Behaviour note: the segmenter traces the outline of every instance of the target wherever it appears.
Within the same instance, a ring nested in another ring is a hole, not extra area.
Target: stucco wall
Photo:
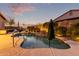
[[[79,19],[74,19],[72,20],[66,20],[58,22],[58,26],[59,26],[68,27],[66,28],[70,27],[75,24],[79,23]]]

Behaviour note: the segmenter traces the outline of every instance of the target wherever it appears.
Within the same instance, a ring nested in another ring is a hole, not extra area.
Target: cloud
[[[26,12],[31,12],[35,10],[35,6],[34,8],[31,4],[29,4],[17,3],[15,4],[10,4],[10,7],[14,15],[18,15],[23,13]]]

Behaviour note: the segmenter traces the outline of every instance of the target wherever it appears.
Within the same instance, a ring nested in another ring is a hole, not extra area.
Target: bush
[[[67,30],[67,28],[65,27],[59,27],[57,28],[56,29],[56,33],[61,35],[62,36],[66,36]]]

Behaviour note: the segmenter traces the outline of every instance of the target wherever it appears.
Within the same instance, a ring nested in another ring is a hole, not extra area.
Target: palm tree
[[[9,24],[11,25],[15,24],[15,23],[14,19],[10,19]]]
[[[18,24],[18,29],[20,27],[19,22],[18,20],[17,26]]]

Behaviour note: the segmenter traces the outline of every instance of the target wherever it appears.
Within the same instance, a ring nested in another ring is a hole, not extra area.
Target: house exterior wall
[[[75,19],[70,21],[71,25],[73,25],[79,23],[79,18],[77,19]]]
[[[79,23],[79,19],[74,19],[70,20],[65,20],[58,22],[57,21],[59,28],[61,26],[62,27],[66,27],[67,28],[71,27],[71,26],[76,24]]]
[[[76,37],[79,37],[79,10],[72,10],[67,12],[67,13],[64,13],[64,14],[56,18],[55,21],[57,25],[56,25],[56,32],[55,33],[56,33],[56,35],[60,35],[61,36],[63,35],[63,32],[64,32],[65,35],[73,39],[73,40],[76,40]],[[63,27],[65,29],[65,31],[63,31]],[[64,27],[65,27],[65,28]]]
[[[65,20],[65,21],[58,22],[58,26],[61,27],[68,27],[69,25],[69,21]]]

